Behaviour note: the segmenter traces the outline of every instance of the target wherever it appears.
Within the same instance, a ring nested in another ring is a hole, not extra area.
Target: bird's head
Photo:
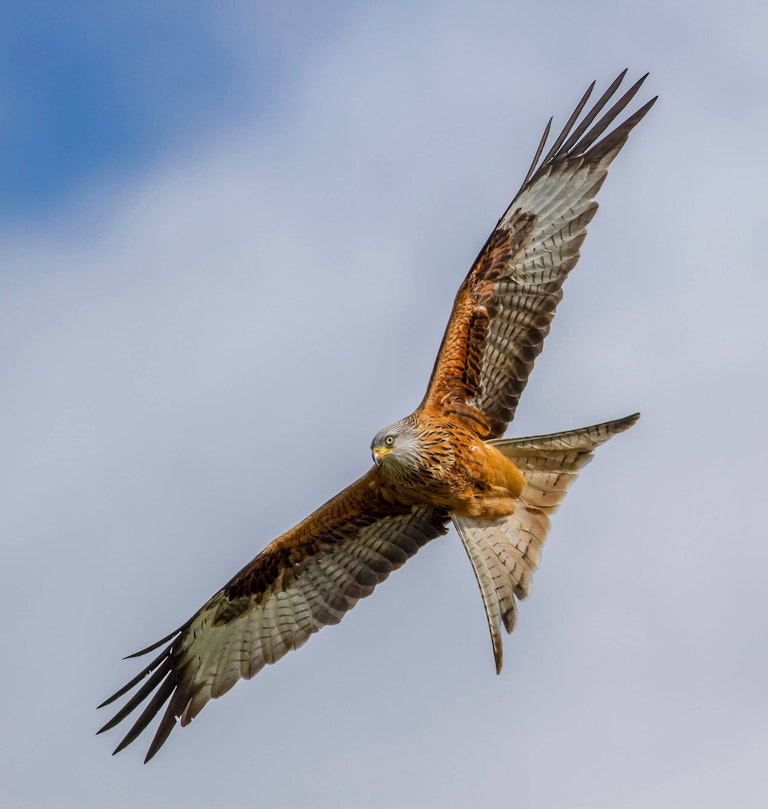
[[[371,444],[373,459],[377,465],[412,467],[418,466],[420,454],[420,444],[417,433],[415,418],[409,416],[379,431],[375,436]]]

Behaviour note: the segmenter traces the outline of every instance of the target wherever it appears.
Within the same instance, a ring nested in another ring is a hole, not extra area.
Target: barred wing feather
[[[291,650],[297,648],[324,626],[338,623],[347,612],[429,541],[446,532],[447,512],[427,506],[404,507],[387,501],[371,486],[369,473],[269,546],[206,603],[181,629],[133,657],[148,653],[171,640],[171,643],[132,680],[102,704],[106,706],[140,685],[132,697],[99,732],[113,728],[147,700],[147,704],[115,752],[130,744],[166,705],[146,759],[150,759],[163,744],[179,718],[182,726],[188,724],[210,700],[225,694],[239,679],[250,679],[267,664],[275,662]]]
[[[550,131],[547,127],[523,185],[489,237],[459,290],[422,406],[455,410],[457,401],[476,412],[475,421],[482,424],[479,434],[485,438],[500,438],[511,421],[562,296],[562,283],[576,264],[587,227],[597,209],[595,197],[607,175],[609,165],[621,149],[631,131],[656,101],[650,100],[620,124],[610,128],[635,95],[646,77],[641,78],[597,120],[625,77],[623,71],[579,123],[594,84],[589,89],[547,154],[540,160]]]

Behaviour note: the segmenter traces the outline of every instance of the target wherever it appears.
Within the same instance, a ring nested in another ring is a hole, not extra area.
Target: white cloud
[[[576,13],[490,5],[363,13],[324,35],[275,117],[243,122],[147,174],[95,190],[77,210],[7,235],[1,255],[2,460],[4,558],[0,578],[10,633],[0,683],[9,700],[1,755],[12,773],[2,788],[13,805],[163,805],[463,806],[504,796],[521,806],[646,804],[677,807],[688,794],[702,807],[721,805],[726,788],[742,784],[739,806],[760,805],[764,735],[764,567],[758,476],[766,438],[759,404],[765,396],[762,256],[758,242],[766,208],[755,167],[766,108],[711,92],[698,78],[724,72],[740,87],[735,65],[719,61],[717,44],[702,52],[700,36],[731,38],[712,23],[686,26],[661,7]],[[591,464],[558,517],[530,600],[506,649],[506,670],[496,679],[474,579],[454,536],[425,550],[343,622],[205,711],[189,730],[175,732],[161,758],[139,773],[139,751],[106,760],[115,737],[94,739],[94,704],[135,670],[118,659],[177,625],[252,554],[367,467],[370,435],[419,401],[457,284],[520,179],[548,113],[562,121],[591,75],[608,79],[627,62],[637,71],[659,66],[648,87],[663,98],[618,159],[551,335],[524,399],[517,433],[563,428],[643,409],[644,419]],[[742,55],[765,74],[765,56]]]

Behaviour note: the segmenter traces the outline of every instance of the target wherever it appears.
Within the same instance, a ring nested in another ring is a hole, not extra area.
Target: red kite
[[[594,198],[605,179],[609,165],[656,99],[650,100],[622,123],[612,126],[644,81],[644,76],[599,117],[620,86],[625,70],[582,118],[593,83],[546,154],[550,120],[520,190],[489,237],[459,289],[424,399],[414,413],[375,434],[371,447],[375,464],[368,472],[258,554],[181,627],[132,658],[169,644],[133,679],[103,704],[107,705],[138,686],[138,690],[99,732],[112,728],[149,699],[115,753],[133,741],[166,706],[145,760],[155,755],[177,722],[187,725],[209,701],[226,693],[240,679],[251,679],[266,663],[273,663],[326,625],[338,623],[346,612],[429,541],[445,533],[451,520],[464,544],[480,588],[488,620],[497,672],[502,666],[501,626],[510,633],[516,621],[516,599],[525,599],[549,525],[549,517],[597,446],[635,423],[637,415],[578,430],[530,438],[503,439],[562,296],[562,283],[579,258],[579,249],[597,207]]]

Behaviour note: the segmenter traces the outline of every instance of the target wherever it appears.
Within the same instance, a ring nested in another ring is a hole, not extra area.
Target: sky
[[[0,601],[2,613],[0,805],[11,807],[467,807],[761,807],[766,805],[768,559],[759,490],[766,450],[767,283],[762,246],[768,210],[762,159],[768,122],[766,11],[756,2],[481,2],[467,3],[5,3],[0,13]],[[143,767],[148,736],[111,759],[119,734],[94,735],[106,717],[94,707],[137,672],[136,661],[120,660],[179,626],[249,558],[368,468],[370,437],[420,402],[457,286],[524,175],[547,118],[563,122],[592,78],[604,87],[625,66],[632,79],[651,71],[639,99],[661,96],[613,165],[586,241],[509,435],[527,435],[572,428],[642,411],[639,424],[600,450],[555,517],[532,592],[505,647],[505,670],[496,677],[482,604],[470,566],[454,532],[430,544],[333,628],[209,706]]]

